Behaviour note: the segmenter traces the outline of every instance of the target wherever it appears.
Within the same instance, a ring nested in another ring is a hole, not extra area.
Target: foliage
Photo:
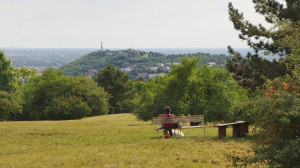
[[[15,83],[15,78],[14,69],[11,64],[11,61],[6,59],[3,52],[0,51],[0,90],[6,91],[10,93],[14,92],[17,89]]]
[[[109,101],[110,96],[104,89],[103,87],[99,87],[95,81],[93,80],[88,79],[84,77],[77,77],[75,78],[76,82],[76,86],[74,86],[72,91],[74,95],[82,99],[82,101],[87,103],[88,107],[92,109],[88,116],[92,116],[108,114],[109,110],[109,104],[108,99]]]
[[[27,69],[27,68],[23,66],[24,67],[22,67],[19,69],[14,70],[17,72],[15,73],[16,75],[17,84],[20,86],[23,84],[21,83],[25,83],[29,81],[31,77],[37,74],[37,70],[35,69]]]
[[[289,81],[281,79],[276,79],[273,81],[269,81],[265,86],[265,94],[262,96],[258,96],[247,103],[245,109],[246,109],[245,113],[249,119],[251,119],[255,126],[254,133],[256,137],[255,144],[253,147],[252,151],[254,155],[243,158],[237,157],[234,158],[235,165],[244,165],[256,163],[261,163],[269,165],[271,167],[299,167],[300,155],[300,137],[299,139],[300,131],[300,112],[299,108],[300,104],[300,90],[299,86],[294,85]]]
[[[236,30],[240,31],[239,38],[247,41],[248,46],[254,50],[255,54],[248,53],[246,58],[242,58],[241,54],[240,54],[229,47],[229,51],[234,57],[228,61],[226,67],[233,75],[233,76],[242,86],[253,90],[257,87],[261,88],[266,79],[273,79],[290,73],[284,63],[275,61],[269,62],[259,57],[258,51],[264,51],[268,54],[278,55],[282,56],[291,52],[291,49],[287,46],[282,44],[281,42],[286,35],[281,33],[276,29],[270,28],[269,30],[260,24],[257,26],[244,19],[243,13],[241,13],[233,7],[231,2],[228,6],[230,19],[233,23]],[[252,0],[254,1],[256,12],[265,16],[266,21],[275,26],[276,20],[282,21],[289,20],[295,24],[296,24],[300,16],[299,12],[300,10],[300,5],[299,0],[293,1],[289,0],[285,0],[286,6],[275,0],[270,1],[268,0]],[[281,61],[285,61],[283,57]]]
[[[146,121],[151,119],[152,117],[157,116],[163,112],[163,107],[168,105],[172,107],[172,112],[176,115],[196,115],[204,114],[207,121],[219,121],[224,120],[228,121],[234,119],[234,105],[241,101],[245,101],[247,99],[246,92],[238,86],[229,73],[224,70],[216,68],[210,68],[197,65],[198,60],[197,58],[189,59],[185,57],[181,62],[181,64],[173,67],[168,75],[157,79],[148,81],[144,89],[144,92],[141,96],[136,113],[138,118]]]
[[[68,98],[63,97],[55,98],[51,101],[50,105],[46,107],[45,111],[45,115],[47,119],[52,120],[60,120],[75,119],[79,119],[88,115],[91,113],[91,107],[90,109],[86,102],[82,102],[82,100],[75,96],[72,96]]]
[[[243,58],[243,57],[236,53],[230,48],[229,47],[229,52],[236,55],[236,56],[231,59],[228,60],[226,65],[226,69],[230,72],[232,73],[232,77],[237,81],[239,85],[252,91],[252,92],[256,90],[257,88],[261,89],[264,83],[266,78],[269,79],[273,79],[277,77],[286,75],[287,73],[291,75],[291,71],[289,71],[285,61],[282,60],[278,62],[275,60],[271,62],[258,56],[257,54],[253,55],[248,54],[247,58]]]
[[[118,68],[112,65],[109,65],[103,69],[97,75],[94,79],[97,82],[99,86],[103,87],[110,95],[111,93],[111,97],[109,100],[110,109],[110,113],[126,113],[131,112],[133,111],[135,106],[133,102],[132,101],[134,98],[134,90],[132,82],[129,79],[129,75],[123,72]]]
[[[271,167],[299,167],[300,157],[300,108],[299,110],[300,102],[300,89],[299,62],[300,54],[299,50],[300,40],[300,29],[299,25],[289,21],[284,22],[279,22],[277,25],[280,32],[286,35],[281,44],[290,48],[291,48],[291,53],[286,55],[287,59],[294,68],[292,75],[288,75],[282,78],[277,78],[273,80],[269,80],[264,86],[264,94],[254,98],[245,105],[245,110],[244,114],[255,123],[255,127],[254,132],[256,136],[256,140],[252,150],[253,156],[249,156],[243,158],[235,156],[234,159],[234,163],[237,167],[238,165],[257,164],[266,164]]]
[[[128,73],[130,78],[131,79],[135,79],[139,73],[144,73],[142,72],[151,73],[167,73],[167,70],[159,69],[155,71],[146,68],[155,66],[158,63],[172,63],[179,62],[185,55],[179,54],[166,55],[164,54],[152,52],[147,53],[142,51],[128,50],[112,51],[106,50],[108,51],[100,51],[92,52],[68,64],[61,67],[60,69],[63,70],[66,75],[72,75],[77,76],[84,73],[88,71],[89,68],[93,68],[97,70],[101,70],[108,65],[113,65],[117,67],[121,67],[126,64],[130,65],[134,67],[134,69]],[[194,56],[201,57],[199,64],[206,64],[210,62],[216,62],[220,66],[224,67],[225,62],[229,57],[223,54],[219,55],[213,55],[201,53],[194,54],[189,54],[187,55],[190,59]]]
[[[300,66],[300,22],[299,20],[297,24],[292,23],[294,22],[287,21],[285,22],[278,22],[278,23],[276,27],[281,33],[281,34],[285,34],[285,36],[281,43],[283,45],[291,49],[292,52],[291,53],[286,55],[286,56],[289,61],[288,67],[295,67],[294,70],[293,75],[297,77],[299,80]]]
[[[93,81],[84,77],[74,77],[64,76],[62,71],[53,69],[48,69],[40,76],[33,76],[29,82],[25,84],[24,89],[22,93],[23,103],[23,107],[22,120],[35,120],[58,119],[76,119],[81,118],[86,116],[106,114],[108,111],[108,94]]]
[[[16,96],[5,91],[0,91],[0,121],[7,120],[14,120],[20,115],[22,108],[17,100]]]

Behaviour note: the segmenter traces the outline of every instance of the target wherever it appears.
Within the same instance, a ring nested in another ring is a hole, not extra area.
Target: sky
[[[265,22],[263,17],[255,12],[252,0],[0,0],[0,48],[9,47],[52,48],[99,48],[102,41],[104,49],[107,48],[226,48],[229,44],[235,48],[247,48],[246,42],[241,41],[238,37],[238,31],[234,30],[233,25],[229,20],[227,5],[231,1],[237,9],[244,12],[244,17],[256,24]]]

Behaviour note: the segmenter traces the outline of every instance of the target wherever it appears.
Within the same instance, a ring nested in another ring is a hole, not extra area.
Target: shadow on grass
[[[154,137],[150,137],[150,139],[162,139],[164,137],[160,136],[156,136]]]
[[[217,137],[219,136],[214,137],[210,136],[205,137],[207,136],[200,137],[202,136],[192,136],[182,137],[180,138],[193,139],[196,141],[201,141],[199,142],[208,141],[225,142],[253,142],[255,139],[256,138],[252,135],[244,135],[246,136],[238,137],[229,136],[222,138]]]
[[[245,135],[247,136],[237,137],[229,136],[222,138],[215,137],[209,136],[186,136],[182,137],[176,136],[178,137],[172,137],[172,139],[184,139],[195,140],[197,142],[211,141],[218,142],[241,142],[239,143],[246,142],[250,142],[250,143],[254,141],[255,139],[255,137],[251,135]],[[164,137],[160,136],[151,137],[149,138],[151,139],[161,139]]]

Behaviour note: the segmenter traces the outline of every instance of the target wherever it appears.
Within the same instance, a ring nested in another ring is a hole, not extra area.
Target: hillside
[[[232,137],[232,129],[227,129],[228,136],[222,139],[218,139],[218,128],[207,126],[204,138],[200,136],[200,129],[187,129],[183,130],[185,137],[181,137],[169,139],[162,139],[162,131],[159,131],[158,137],[155,133],[154,126],[149,122],[138,121],[134,115],[130,114],[118,114],[116,115],[107,115],[87,118],[79,120],[59,121],[42,121],[0,122],[1,131],[0,146],[0,167],[70,167],[74,168],[79,167],[143,167],[147,168],[152,167],[204,167],[208,168],[223,167],[232,167],[232,162],[225,157],[225,154],[230,154],[235,153],[245,157],[251,143],[252,136],[237,139]]]
[[[184,56],[193,57],[201,57],[199,64],[208,64],[209,62],[213,62],[210,66],[215,66],[224,67],[225,62],[229,57],[223,54],[219,55],[213,55],[201,53],[190,54],[184,55],[180,54],[176,54],[168,55],[159,53],[149,52],[144,52],[144,51],[128,49],[129,50],[117,50],[109,51],[111,50],[102,51],[98,51],[92,52],[72,62],[61,67],[60,69],[64,71],[66,75],[72,75],[77,76],[81,74],[94,75],[98,71],[99,71],[107,65],[112,64],[122,69],[122,71],[129,73],[131,79],[134,79],[138,77],[151,78],[164,73],[168,72],[173,63],[178,63]]]

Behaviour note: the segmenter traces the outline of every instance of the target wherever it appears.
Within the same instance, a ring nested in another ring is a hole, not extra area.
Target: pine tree
[[[265,81],[265,78],[272,79],[286,74],[290,72],[285,63],[284,57],[279,62],[275,61],[272,62],[265,60],[258,56],[259,51],[265,51],[265,53],[282,56],[291,52],[291,51],[288,47],[281,45],[281,41],[287,35],[273,28],[267,29],[262,24],[254,25],[247,20],[245,20],[243,14],[233,7],[232,3],[229,3],[228,7],[229,11],[229,19],[234,23],[234,28],[240,32],[239,39],[247,41],[248,46],[256,52],[253,54],[248,53],[244,59],[239,52],[235,52],[229,45],[228,49],[229,53],[233,55],[233,58],[229,59],[227,63],[226,68],[230,71],[241,86],[254,90],[257,87],[261,87]],[[253,0],[257,12],[265,17],[265,20],[272,25],[278,21],[284,21],[288,20],[298,25],[298,20],[300,20],[300,0],[285,0],[285,5],[275,0]]]

